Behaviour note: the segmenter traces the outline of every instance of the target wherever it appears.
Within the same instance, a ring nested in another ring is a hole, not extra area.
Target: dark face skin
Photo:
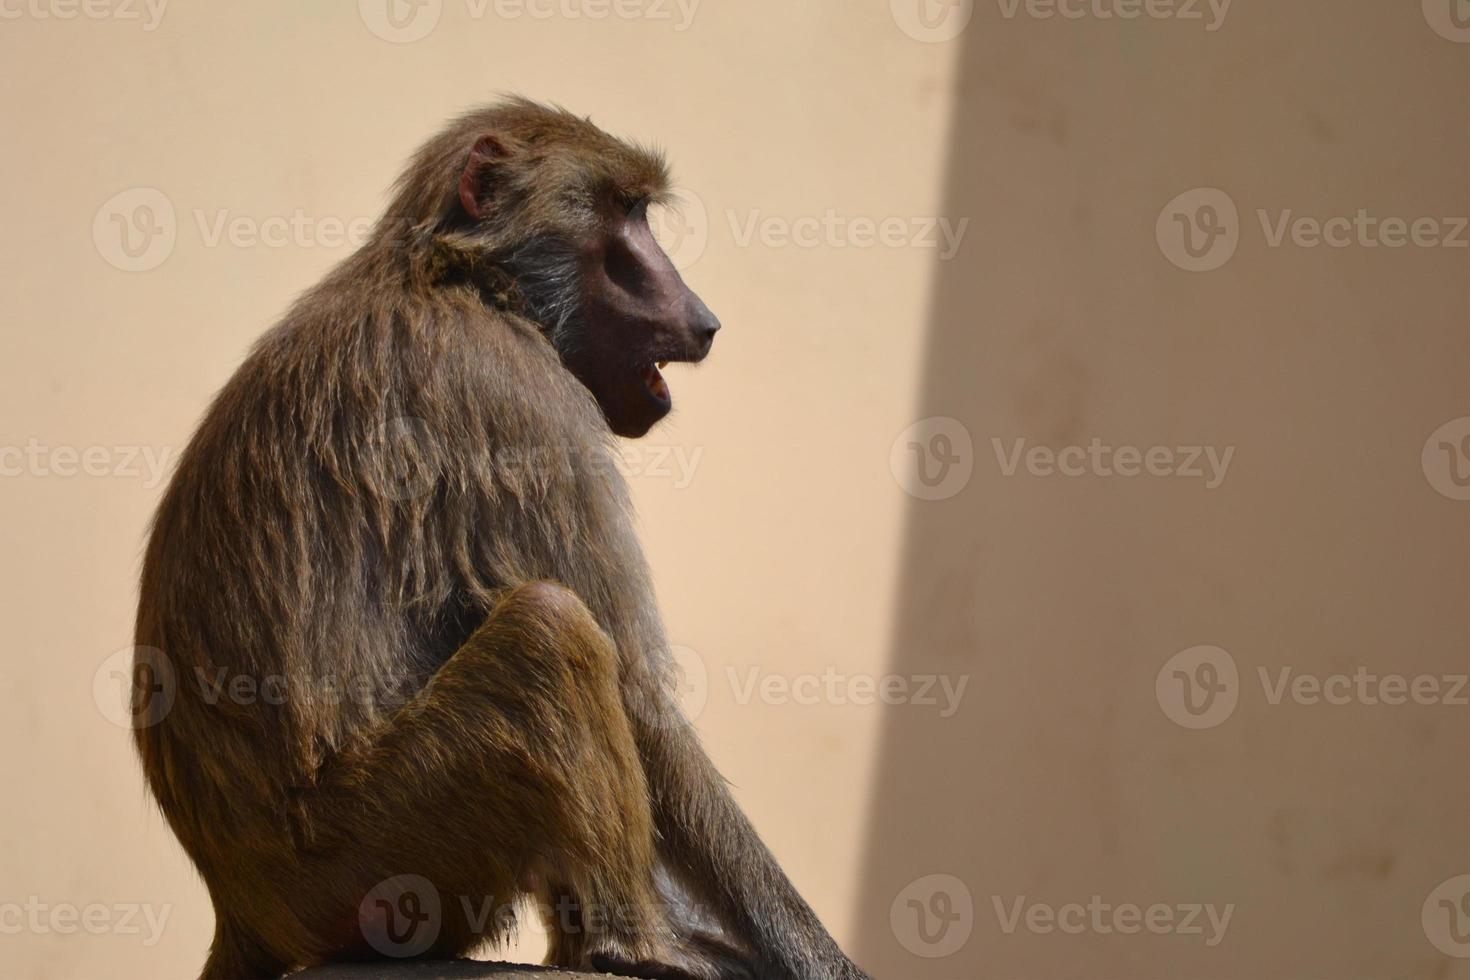
[[[564,354],[564,362],[597,399],[614,434],[631,438],[642,436],[672,409],[669,387],[659,371],[660,362],[698,362],[708,354],[721,323],[695,293],[690,290],[651,233],[643,205],[627,213],[608,216],[604,230],[586,249],[582,272],[583,291],[577,349]]]

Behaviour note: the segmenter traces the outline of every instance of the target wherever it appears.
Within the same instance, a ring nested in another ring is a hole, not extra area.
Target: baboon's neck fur
[[[435,236],[430,246],[421,252],[421,263],[416,267],[426,283],[435,289],[460,284],[471,286],[478,291],[488,307],[532,320],[548,332],[553,325],[546,323],[546,313],[534,308],[517,279],[512,265],[502,256],[497,256],[467,237],[447,234]]]

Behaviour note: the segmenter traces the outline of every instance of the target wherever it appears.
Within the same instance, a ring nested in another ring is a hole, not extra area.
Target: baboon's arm
[[[629,711],[642,752],[656,824],[666,854],[691,878],[691,884],[733,930],[752,946],[763,961],[762,977],[778,980],[866,980],[866,975],[847,958],[794,887],[737,804],[682,714],[662,688],[649,684],[643,697],[630,698]]]

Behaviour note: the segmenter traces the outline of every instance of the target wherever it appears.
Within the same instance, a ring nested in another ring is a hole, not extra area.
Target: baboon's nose
[[[691,332],[700,349],[707,351],[711,345],[715,335],[721,329],[721,322],[704,303],[696,298],[691,323]]]

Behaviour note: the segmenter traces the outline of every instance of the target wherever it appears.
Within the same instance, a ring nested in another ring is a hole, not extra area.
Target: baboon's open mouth
[[[661,409],[666,410],[671,407],[672,398],[669,386],[661,371],[672,363],[698,364],[708,356],[711,345],[708,339],[701,348],[697,343],[686,349],[676,344],[658,348],[651,352],[652,359],[641,368],[640,373],[645,387],[652,402]]]
[[[671,403],[671,394],[667,382],[660,372],[660,368],[664,367],[669,363],[666,359],[645,367],[643,373],[643,379],[650,395],[655,401],[662,405],[667,405]]]

